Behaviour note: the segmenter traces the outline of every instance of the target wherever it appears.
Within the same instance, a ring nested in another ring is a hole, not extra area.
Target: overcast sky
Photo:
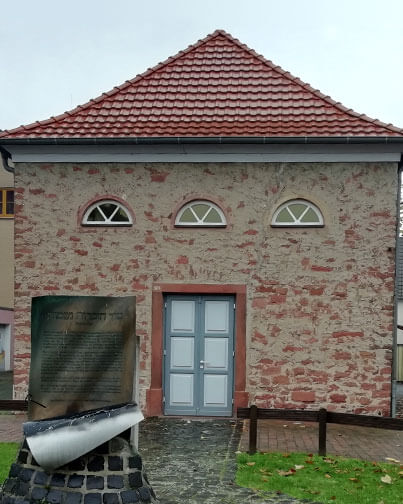
[[[1,13],[0,34],[0,129],[8,129],[59,114],[100,95],[171,56],[217,29],[223,29],[281,67],[356,111],[403,128],[403,2],[399,0],[77,0],[0,0]]]

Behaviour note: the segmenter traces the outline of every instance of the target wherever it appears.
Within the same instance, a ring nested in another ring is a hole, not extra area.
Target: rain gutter
[[[0,138],[0,143],[4,145],[110,145],[114,144],[139,145],[146,145],[169,144],[173,145],[196,144],[394,144],[403,143],[403,136],[390,136],[358,137],[359,136],[334,137],[237,137],[217,136],[219,137],[110,137],[104,138],[100,137],[88,138],[45,138],[41,137],[27,138]]]

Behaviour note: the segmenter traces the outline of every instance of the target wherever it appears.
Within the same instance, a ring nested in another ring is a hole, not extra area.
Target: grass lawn
[[[397,461],[393,463],[378,463],[340,457],[321,457],[316,455],[299,453],[286,454],[278,453],[259,453],[252,456],[241,452],[238,456],[238,467],[236,481],[238,485],[268,492],[284,493],[297,498],[307,499],[325,504],[335,503],[346,504],[401,504],[403,500],[403,465]]]
[[[11,464],[15,461],[16,457],[17,451],[20,445],[19,443],[0,443],[0,485],[5,480],[8,475]]]

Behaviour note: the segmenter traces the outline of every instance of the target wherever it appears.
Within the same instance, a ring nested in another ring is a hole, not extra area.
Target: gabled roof
[[[225,32],[218,30],[185,50],[97,98],[62,115],[0,133],[0,138],[100,138],[167,137],[347,137],[403,137],[403,130],[359,114],[334,101],[259,55]]]

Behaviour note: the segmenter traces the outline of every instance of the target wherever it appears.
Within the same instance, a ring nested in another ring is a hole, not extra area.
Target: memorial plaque
[[[31,364],[29,390],[30,398],[28,416],[30,420],[36,420],[80,412],[109,405],[131,401],[133,397],[133,381],[135,362],[135,297],[129,297],[43,296],[32,299],[31,342]]]

